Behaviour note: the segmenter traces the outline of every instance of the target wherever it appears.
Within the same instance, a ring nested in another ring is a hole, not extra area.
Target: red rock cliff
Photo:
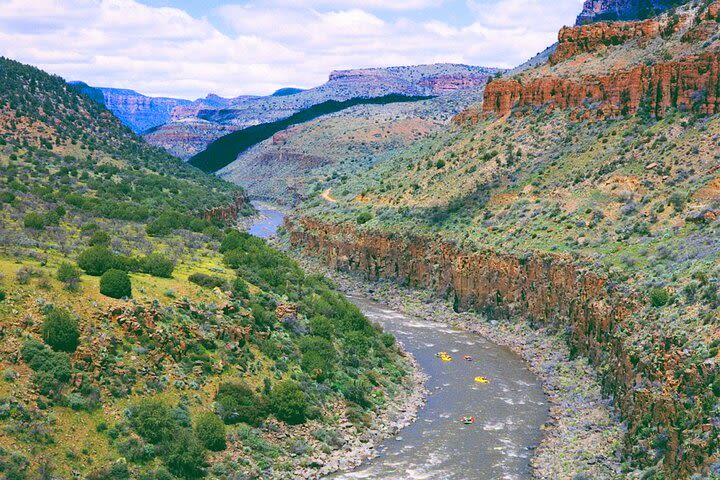
[[[524,83],[514,79],[492,81],[485,88],[483,110],[484,114],[493,113],[503,117],[516,109],[524,109],[529,107],[564,108],[582,108],[584,116],[594,115],[601,116],[634,113],[642,106],[655,116],[662,116],[668,108],[678,108],[682,110],[693,110],[699,113],[710,115],[720,112],[720,55],[714,51],[692,56],[674,62],[664,63],[652,66],[641,65],[626,71],[603,76],[587,76],[580,79],[561,78],[554,76],[539,77]]]
[[[646,20],[638,22],[620,22],[591,24],[577,27],[565,27],[560,30],[557,49],[550,57],[550,63],[558,63],[580,53],[593,52],[611,45],[618,45],[634,39],[645,41],[659,35],[664,27],[658,20]]]
[[[391,278],[409,285],[434,289],[440,295],[454,299],[458,308],[471,308],[498,317],[522,316],[569,331],[570,346],[594,362],[603,374],[603,385],[613,396],[628,427],[625,452],[646,451],[641,457],[634,456],[635,462],[649,464],[652,448],[647,439],[636,434],[650,423],[667,437],[667,446],[662,464],[668,478],[686,478],[710,461],[709,457],[717,440],[717,430],[710,434],[697,434],[707,430],[709,420],[703,410],[693,403],[686,392],[706,387],[714,375],[714,366],[684,371],[684,354],[674,341],[659,330],[654,333],[653,345],[657,350],[657,360],[648,366],[633,355],[625,341],[632,327],[633,315],[642,309],[634,296],[614,291],[607,279],[566,256],[535,254],[520,257],[487,249],[478,251],[464,249],[452,242],[433,238],[373,231],[359,231],[353,224],[331,224],[304,217],[287,221],[293,245],[303,247],[306,253],[320,257],[335,268],[358,271],[370,279]]]

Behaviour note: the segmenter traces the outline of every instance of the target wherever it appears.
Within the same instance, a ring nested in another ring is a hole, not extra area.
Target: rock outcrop
[[[590,53],[609,46],[621,44],[634,39],[645,41],[657,36],[663,31],[664,25],[655,19],[635,22],[623,22],[601,23],[572,27],[565,27],[560,30],[557,49],[550,57],[550,63],[558,63],[580,53]]]
[[[603,76],[588,76],[578,79],[547,76],[532,79],[524,83],[514,79],[493,81],[486,86],[483,108],[484,114],[493,113],[501,116],[535,107],[551,110],[555,108],[578,108],[577,115],[584,118],[633,113],[642,108],[654,116],[662,117],[668,108],[694,111],[701,114],[711,115],[720,112],[720,54],[712,51],[703,54],[690,56],[677,61],[648,66],[641,65],[626,71]]]
[[[640,359],[627,341],[635,317],[642,311],[643,306],[632,292],[620,292],[606,278],[567,256],[548,254],[529,254],[521,256],[462,247],[455,242],[434,238],[377,231],[359,230],[352,224],[333,224],[305,217],[289,220],[287,224],[293,245],[302,247],[308,254],[322,257],[331,267],[359,272],[371,279],[390,278],[408,285],[433,289],[442,297],[453,299],[457,309],[475,309],[498,319],[520,315],[568,332],[571,349],[589,358],[603,373],[603,386],[612,395],[628,427],[625,452],[641,465],[654,465],[656,453],[664,457],[661,464],[667,478],[686,478],[700,469],[706,471],[718,436],[708,412],[692,400],[692,392],[706,390],[716,374],[714,363],[690,370],[684,368],[685,355],[673,334],[657,330],[652,343],[657,350],[652,365]],[[654,447],[638,433],[650,425],[660,433],[666,444],[661,451],[649,453]]]
[[[244,192],[238,192],[232,202],[228,205],[207,210],[203,214],[203,218],[208,221],[219,220],[223,221],[225,223],[231,224],[237,221],[242,211],[248,208],[249,200]]]

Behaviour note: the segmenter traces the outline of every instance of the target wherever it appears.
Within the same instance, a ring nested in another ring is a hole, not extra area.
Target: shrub
[[[310,330],[313,336],[317,336],[331,340],[335,333],[335,326],[331,320],[324,316],[316,316],[309,319],[309,324]]]
[[[270,392],[270,410],[277,418],[290,424],[297,424],[304,423],[307,413],[307,402],[305,394],[295,382],[291,381],[284,381],[275,385]]]
[[[56,309],[49,312],[46,316],[42,329],[42,336],[44,341],[56,351],[74,352],[78,344],[80,334],[79,333],[76,319],[67,310],[60,310]]]
[[[246,384],[242,382],[228,382],[220,385],[215,401],[218,403],[218,413],[222,419],[227,424],[234,424],[242,422],[256,426],[267,416],[267,406],[264,397],[255,394],[253,390]]]
[[[336,359],[336,352],[332,343],[325,338],[312,336],[301,339],[300,348],[302,355],[301,366],[304,371],[318,379],[323,379],[329,377],[333,369]]]
[[[160,254],[154,253],[144,258],[142,262],[142,271],[156,277],[167,278],[171,278],[174,268],[174,264],[171,260]]]
[[[250,297],[249,290],[247,284],[244,279],[240,277],[236,277],[233,282],[232,289],[234,296],[238,298],[244,298],[246,299]]]
[[[111,240],[110,236],[107,232],[103,231],[96,231],[89,240],[89,246],[102,246],[106,247],[110,245]]]
[[[29,228],[35,230],[43,230],[46,225],[45,220],[46,220],[44,215],[34,212],[28,212],[24,217],[24,224],[25,228]]]
[[[175,415],[170,407],[160,400],[152,399],[144,399],[129,408],[127,414],[130,425],[137,434],[150,443],[155,444],[172,439],[180,428]]]
[[[57,271],[57,278],[64,284],[67,289],[72,290],[77,290],[80,280],[81,273],[79,269],[75,266],[67,262],[63,262],[59,267]]]
[[[215,276],[211,276],[200,272],[192,273],[188,278],[189,281],[198,285],[202,287],[209,288],[214,288],[216,287],[221,288],[225,286],[225,280],[219,277]]]
[[[666,289],[662,288],[656,288],[651,291],[650,298],[651,302],[654,307],[662,307],[666,305],[670,300],[670,296]]]
[[[95,276],[100,276],[109,270],[117,266],[117,261],[114,254],[107,247],[97,246],[93,246],[83,251],[78,258],[78,264],[80,268],[84,270],[87,274]]]
[[[221,451],[226,449],[226,435],[225,426],[222,420],[216,415],[212,413],[208,413],[198,416],[195,425],[195,435],[200,442],[208,449],[212,451]]]
[[[100,293],[109,297],[118,299],[132,296],[131,280],[127,273],[121,270],[111,269],[103,274],[100,280]]]
[[[445,167],[446,165],[446,163],[444,159],[439,159],[436,163],[436,165],[435,165],[437,169],[441,169]]]
[[[174,439],[170,444],[164,458],[165,463],[171,473],[181,478],[190,479],[201,478],[205,474],[204,469],[207,465],[206,450],[199,440],[186,430],[182,430],[176,435]]]
[[[0,302],[4,301],[6,299],[6,295],[5,291],[1,288],[0,289]]]
[[[358,215],[356,220],[358,225],[362,225],[370,221],[373,217],[371,213],[369,212],[363,212]]]
[[[33,371],[32,381],[41,395],[52,396],[59,394],[62,388],[71,379],[72,366],[68,354],[64,352],[55,352],[49,347],[36,340],[28,340],[23,345],[21,349],[21,355]]]

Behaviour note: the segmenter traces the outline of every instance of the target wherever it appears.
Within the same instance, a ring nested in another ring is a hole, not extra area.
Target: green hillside
[[[100,105],[68,86],[62,79],[7,59],[0,59],[0,73],[0,333],[0,477],[9,479],[70,478],[105,479],[171,479],[244,477],[293,478],[300,471],[315,472],[323,462],[346,454],[341,447],[356,440],[387,407],[389,398],[400,397],[413,388],[404,384],[410,365],[393,342],[321,277],[306,275],[297,264],[260,240],[234,230],[237,217],[254,213],[241,188],[204,173],[143,142]],[[354,427],[337,430],[341,421]]]

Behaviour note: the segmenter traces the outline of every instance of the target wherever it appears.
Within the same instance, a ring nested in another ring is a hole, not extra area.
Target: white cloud
[[[473,15],[461,26],[439,21],[416,21],[405,15],[411,10],[436,6],[444,2],[437,0],[289,0],[270,0],[251,4],[220,7],[214,14],[227,23],[222,31],[205,18],[194,18],[180,9],[150,7],[132,0],[0,0],[0,54],[33,64],[69,79],[82,80],[94,85],[131,88],[152,95],[169,95],[194,98],[213,92],[226,96],[254,93],[267,93],[283,86],[311,87],[322,83],[332,69],[415,64],[445,61],[482,65],[511,67],[523,61],[555,40],[558,28],[572,21],[583,0],[558,0],[551,6],[539,0],[474,0],[467,0]],[[406,10],[379,16],[380,9]]]

